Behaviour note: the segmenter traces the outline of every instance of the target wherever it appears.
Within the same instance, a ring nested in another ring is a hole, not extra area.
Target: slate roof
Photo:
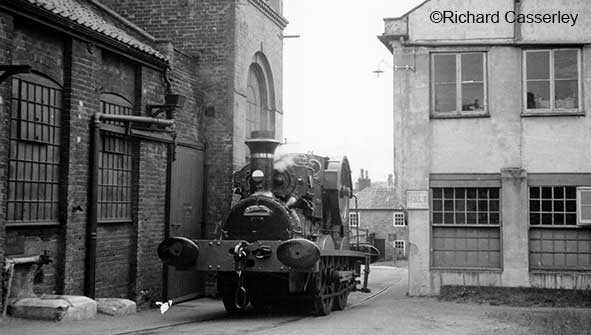
[[[94,8],[88,3],[84,3],[74,0],[17,0],[26,2],[69,20],[76,25],[84,26],[113,39],[148,54],[158,58],[164,60],[168,59],[158,51],[147,44],[130,35],[107,20],[102,16],[106,15]]]
[[[356,193],[358,201],[358,209],[372,209],[393,210],[401,208],[395,192],[395,188],[391,186],[387,186],[373,185],[362,190]],[[351,199],[350,208],[354,208],[355,204],[354,199]]]

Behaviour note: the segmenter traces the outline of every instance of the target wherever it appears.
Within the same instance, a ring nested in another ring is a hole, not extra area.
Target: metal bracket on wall
[[[415,72],[415,67],[411,65],[407,65],[401,66],[396,65],[395,67],[394,65],[394,70],[397,71],[402,70]]]
[[[30,72],[32,67],[29,65],[0,65],[0,71],[4,71],[3,72],[0,76],[0,83],[5,82],[3,81],[13,75],[21,73],[28,73]]]

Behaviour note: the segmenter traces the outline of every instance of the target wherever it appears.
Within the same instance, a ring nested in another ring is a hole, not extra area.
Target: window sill
[[[431,267],[430,270],[433,271],[443,272],[450,271],[459,272],[457,271],[468,272],[490,272],[499,273],[503,272],[503,269],[499,268],[471,268],[465,267],[467,268],[453,267]]]
[[[487,118],[491,116],[488,112],[484,112],[462,113],[440,113],[432,112],[430,115],[430,119],[451,119],[472,118]]]
[[[575,269],[571,268],[557,269],[542,269],[536,268],[538,269],[529,269],[530,274],[537,274],[541,275],[548,274],[554,274],[558,273],[563,274],[570,274],[568,273],[576,274],[587,273],[591,272],[591,268],[585,268]]]
[[[53,221],[8,221],[5,226],[9,228],[14,227],[18,228],[21,227],[53,227],[58,226],[61,224],[59,222]]]
[[[551,117],[572,116],[586,116],[586,113],[583,111],[554,111],[556,112],[548,111],[543,111],[537,112],[529,111],[525,111],[521,113],[522,118],[523,117]]]
[[[132,223],[132,219],[128,218],[123,218],[119,219],[98,219],[97,222],[99,224],[123,224]]]
[[[433,228],[434,227],[443,227],[462,228],[497,228],[501,227],[501,224],[431,224]]]
[[[530,229],[534,228],[553,229],[578,229],[591,228],[591,226],[587,225],[529,225]]]

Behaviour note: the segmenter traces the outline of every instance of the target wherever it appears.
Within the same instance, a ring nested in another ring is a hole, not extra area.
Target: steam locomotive
[[[349,293],[360,285],[361,265],[365,264],[364,281],[362,291],[367,291],[367,279],[371,253],[367,246],[350,240],[349,213],[349,201],[352,196],[352,185],[350,167],[347,158],[336,160],[311,154],[288,154],[275,157],[274,152],[279,143],[268,131],[254,132],[246,143],[250,151],[250,163],[234,174],[234,189],[241,199],[232,208],[216,240],[192,240],[182,237],[169,237],[158,245],[158,254],[163,263],[183,270],[217,271],[218,289],[227,313],[237,313],[243,311],[249,303],[257,308],[294,298],[304,303],[310,311],[319,316],[327,315],[333,310],[345,309]]]

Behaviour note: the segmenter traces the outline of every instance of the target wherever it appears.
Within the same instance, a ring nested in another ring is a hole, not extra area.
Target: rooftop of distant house
[[[357,182],[357,187],[355,193],[357,197],[357,208],[361,210],[396,210],[401,208],[396,194],[392,175],[389,175],[387,182],[376,182],[372,183],[367,170],[361,170],[361,176]],[[350,204],[351,209],[355,209],[355,203],[353,198]]]

